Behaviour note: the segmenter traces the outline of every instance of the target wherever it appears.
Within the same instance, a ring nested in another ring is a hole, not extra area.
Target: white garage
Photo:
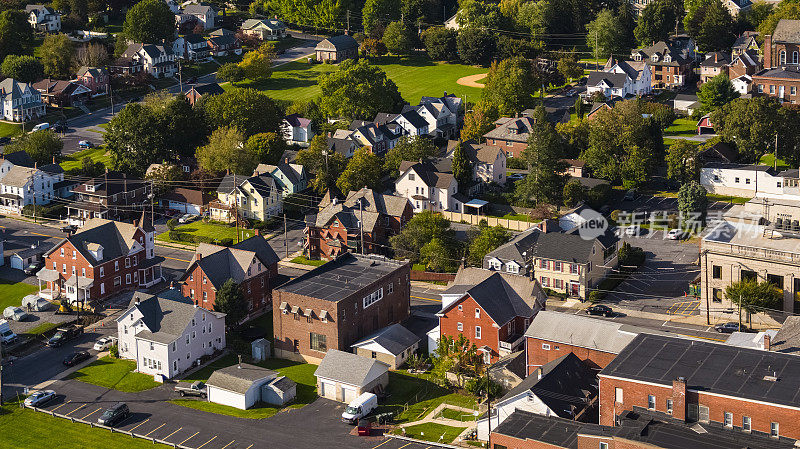
[[[161,206],[176,211],[181,214],[186,214],[201,215],[213,197],[198,190],[178,187],[171,192],[166,193],[160,200]]]
[[[331,349],[326,354],[315,372],[317,379],[317,386],[320,396],[333,400],[348,403],[363,393],[384,390],[388,384],[388,365],[376,360],[337,350]]]
[[[244,363],[235,365],[217,370],[210,377],[206,383],[208,401],[241,409],[248,409],[261,400],[261,387],[277,377],[277,373],[271,370],[257,366]]]
[[[12,269],[25,270],[32,262],[43,261],[45,253],[49,251],[53,246],[53,243],[45,242],[13,252],[9,257],[9,263]]]

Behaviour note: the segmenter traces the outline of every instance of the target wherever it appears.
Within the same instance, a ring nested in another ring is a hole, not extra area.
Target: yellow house
[[[249,177],[237,175],[226,175],[217,190],[218,201],[211,203],[209,207],[211,219],[223,221],[232,221],[232,209],[235,207],[243,218],[265,221],[271,217],[280,215],[283,210],[282,197],[273,178],[268,174]]]

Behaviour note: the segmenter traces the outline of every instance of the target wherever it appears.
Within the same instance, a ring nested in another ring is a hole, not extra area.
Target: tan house
[[[246,219],[254,219],[264,221],[282,213],[283,209],[281,190],[277,188],[274,178],[269,174],[248,177],[239,175],[226,175],[217,190],[218,200],[209,203],[209,210],[211,219],[223,221],[232,221],[235,213]]]
[[[325,39],[318,44],[315,48],[316,60],[322,62],[328,61],[336,64],[345,60],[358,57],[358,43],[355,39],[348,35],[340,35]]]
[[[416,352],[419,347],[420,338],[399,323],[397,323],[386,327],[374,333],[355,343],[351,346],[356,354],[363,357],[377,360],[388,365],[390,369],[397,369],[404,364],[410,355]]]

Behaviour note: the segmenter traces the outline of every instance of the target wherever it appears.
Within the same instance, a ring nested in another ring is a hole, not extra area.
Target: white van
[[[359,419],[365,417],[378,407],[378,397],[373,393],[363,393],[349,404],[346,409],[341,418],[343,422],[346,422],[354,425],[357,424]]]
[[[10,328],[9,323],[5,320],[0,320],[0,339],[3,344],[8,344],[12,343],[17,340],[17,336]]]
[[[50,128],[50,124],[46,122],[44,122],[34,126],[31,132],[37,132],[35,131],[45,130]]]

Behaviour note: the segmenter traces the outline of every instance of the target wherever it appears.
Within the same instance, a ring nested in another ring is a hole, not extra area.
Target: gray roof
[[[420,338],[400,324],[395,324],[385,327],[353,344],[351,347],[359,347],[374,342],[386,349],[390,353],[395,356],[399,355],[420,341]]]
[[[428,161],[419,162],[409,161],[402,161],[399,168],[399,172],[402,174],[412,169],[415,171],[420,178],[427,186],[445,189],[449,187],[455,178],[451,173],[447,173],[439,172],[434,164]]]
[[[337,302],[359,291],[365,287],[393,274],[402,267],[407,266],[409,262],[391,260],[382,256],[372,255],[360,255],[349,253],[344,253],[335,259],[316,268],[283,284],[275,290],[290,293]]]
[[[781,353],[788,353],[798,355],[800,355],[800,316],[788,316],[781,327],[772,339],[771,341],[770,350]]]
[[[219,369],[213,372],[206,383],[207,386],[215,387],[241,394],[245,394],[257,381],[270,378],[276,376],[276,372],[262,367],[245,363],[238,364]]]
[[[800,80],[800,72],[793,70],[789,70],[785,68],[778,67],[774,68],[764,69],[760,71],[753,75],[753,77],[770,78]]]
[[[651,65],[674,66],[678,66],[686,63],[689,58],[688,48],[682,44],[682,40],[669,39],[668,41],[660,41],[651,46],[632,51],[643,55],[643,62],[645,57],[647,58],[646,62]],[[651,58],[654,54],[658,54],[658,62],[653,62]],[[665,62],[663,57],[667,55],[671,56],[671,62]]]
[[[611,230],[607,230],[605,234],[593,240],[584,239],[578,234],[579,226],[567,232],[551,232],[545,233],[537,228],[533,228],[518,235],[514,239],[492,251],[485,256],[485,260],[495,258],[504,261],[512,260],[524,266],[526,261],[533,257],[575,263],[585,264],[589,262],[595,242],[599,242],[607,248],[616,243],[617,239]],[[527,253],[523,258],[522,252]]]
[[[183,14],[202,14],[204,15],[210,12],[215,14],[215,11],[213,7],[209,5],[198,4],[196,3],[186,5],[183,9]]]
[[[270,381],[268,385],[273,388],[278,390],[284,392],[291,390],[292,388],[296,388],[296,382],[289,378],[285,376],[280,376]]]
[[[333,349],[329,349],[315,372],[315,376],[325,378],[350,385],[361,386],[363,387],[389,370],[387,365],[374,359],[365,358],[354,354]]]
[[[616,354],[620,352],[641,332],[646,330],[620,323],[567,313],[543,310],[538,312],[526,331],[524,336],[533,338],[585,348],[589,348],[608,353]]]
[[[494,122],[498,126],[483,135],[483,138],[509,140],[519,142],[527,142],[530,133],[534,125],[533,119],[529,117],[511,118],[503,117]]]
[[[46,253],[53,248],[54,244],[52,242],[44,241],[35,246],[23,248],[19,250],[14,251],[9,254],[16,255],[21,258],[26,259],[30,257],[42,255]]]
[[[2,158],[10,162],[15,165],[30,167],[34,167],[34,162],[30,156],[26,151],[17,151],[15,152],[2,154]]]
[[[772,41],[775,42],[796,43],[800,43],[800,20],[780,19],[772,35]]]
[[[340,51],[352,48],[358,48],[358,42],[352,37],[348,35],[340,35],[325,39],[318,44],[315,49],[317,50],[334,51]]]
[[[17,187],[22,187],[35,175],[38,170],[34,168],[30,168],[22,166],[14,165],[2,178],[2,185]]]
[[[530,305],[500,274],[495,272],[479,283],[467,289],[465,293],[471,297],[489,316],[497,325],[502,326],[516,317],[530,318],[534,313]],[[456,305],[458,301],[454,301],[439,313],[443,314]],[[448,289],[451,293],[455,291]]]
[[[409,121],[414,128],[420,129],[428,126],[428,122],[415,110],[408,110],[394,117],[393,121],[397,121],[398,117],[402,117]]]
[[[12,78],[5,78],[0,84],[0,94],[5,100],[9,100],[16,99],[20,98],[26,90],[35,90],[28,84],[16,81]]]
[[[500,275],[507,284],[522,298],[529,304],[533,304],[536,302],[544,303],[546,296],[538,283],[532,281],[526,277],[508,273],[494,271],[476,267],[460,267],[453,281],[448,285],[448,289],[442,292],[444,294],[462,294],[467,292],[472,286],[482,282],[495,274]]]
[[[275,252],[262,236],[257,235],[249,238],[231,247],[226,247],[204,243],[199,245],[187,269],[181,279],[186,279],[195,264],[201,268],[214,287],[218,289],[229,279],[233,279],[237,283],[241,283],[246,275],[248,269],[255,257],[267,268],[277,263],[279,258]]]
[[[195,316],[197,307],[185,298],[181,301],[168,298],[163,295],[155,296],[140,292],[135,292],[130,302],[129,309],[136,308],[142,315],[142,321],[148,329],[139,331],[135,337],[164,344],[168,344],[180,338]],[[215,317],[225,317],[222,313],[206,311]],[[123,314],[118,320],[122,319]]]
[[[84,257],[92,266],[96,266],[103,262],[109,261],[128,254],[136,241],[133,236],[138,228],[132,224],[98,218],[94,218],[86,222],[82,228],[76,233],[61,242],[69,241]],[[102,260],[96,260],[87,249],[90,244],[98,244],[103,247],[103,256]],[[62,245],[59,244],[54,247],[53,252]],[[144,250],[139,255],[144,258]]]
[[[721,67],[729,65],[731,61],[731,56],[726,52],[718,51],[707,54],[706,57],[700,64],[701,67]]]
[[[622,88],[628,80],[628,75],[624,73],[614,73],[599,71],[594,71],[589,74],[587,82],[587,86],[596,86],[604,82],[610,87]]]
[[[384,195],[369,189],[363,188],[357,191],[351,191],[343,202],[334,204],[329,203],[316,214],[313,224],[318,227],[326,227],[333,217],[338,217],[343,226],[350,228],[358,229],[357,221],[361,218],[361,211],[363,211],[364,222],[363,226],[366,231],[371,232],[378,223],[381,214],[393,217],[401,217],[410,206],[407,198],[390,195]]]

